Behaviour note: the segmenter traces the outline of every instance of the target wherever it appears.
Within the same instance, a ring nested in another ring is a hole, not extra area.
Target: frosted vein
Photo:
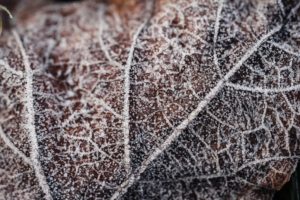
[[[28,130],[30,143],[31,143],[31,149],[30,156],[34,170],[40,186],[44,193],[47,200],[52,200],[50,189],[47,183],[46,178],[39,160],[39,153],[37,137],[34,121],[35,111],[34,112],[33,99],[33,73],[30,67],[30,64],[19,34],[15,31],[13,31],[13,34],[20,49],[24,64],[25,68],[25,76],[26,82],[25,89],[26,87],[25,96],[25,105],[27,109],[26,116],[27,122],[24,127]]]
[[[21,151],[17,148],[5,134],[1,126],[0,127],[0,136],[6,145],[17,155],[25,161],[23,162],[25,162],[31,166],[32,164],[31,160]]]
[[[130,155],[129,136],[129,123],[130,121],[129,116],[130,118],[129,108],[130,86],[130,73],[131,65],[133,57],[134,50],[136,45],[137,39],[139,35],[145,26],[147,22],[146,20],[138,29],[133,38],[133,40],[129,53],[125,67],[125,71],[124,90],[124,111],[123,109],[124,122],[123,127],[124,125],[124,132],[125,160],[125,166],[128,173],[130,170]]]
[[[148,165],[160,155],[165,149],[171,145],[173,141],[177,138],[188,125],[191,121],[195,119],[197,116],[208,104],[223,88],[228,80],[239,70],[247,59],[249,59],[252,54],[257,51],[262,44],[270,37],[274,34],[278,32],[282,27],[282,25],[279,25],[263,36],[257,41],[253,47],[249,49],[235,65],[231,69],[216,85],[204,98],[202,101],[200,101],[196,109],[191,112],[186,119],[181,122],[175,129],[173,133],[160,145],[156,148],[150,156],[144,161],[142,165],[139,169],[137,173],[130,176],[129,179],[122,183],[120,190],[113,195],[111,199],[117,199],[125,193],[128,189],[131,186],[140,179],[140,175],[147,169]]]

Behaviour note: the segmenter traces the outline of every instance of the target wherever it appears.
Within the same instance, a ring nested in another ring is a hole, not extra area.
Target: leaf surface
[[[293,172],[299,158],[300,104],[300,26],[299,3],[292,1],[288,3],[274,0],[256,1],[216,1],[170,0],[140,1],[136,0],[121,4],[86,1],[69,4],[36,3],[38,8],[29,9],[25,1],[19,5],[16,27],[4,33],[0,40],[0,142],[1,146],[0,173],[0,194],[5,199],[271,199],[274,191],[280,189]]]

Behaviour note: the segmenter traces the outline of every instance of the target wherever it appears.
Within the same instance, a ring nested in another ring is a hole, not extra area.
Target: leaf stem
[[[6,12],[12,20],[13,17],[11,13],[5,6],[1,5],[0,6],[0,11],[2,11],[2,10]],[[3,25],[2,16],[0,16],[0,35],[2,33],[2,29]]]

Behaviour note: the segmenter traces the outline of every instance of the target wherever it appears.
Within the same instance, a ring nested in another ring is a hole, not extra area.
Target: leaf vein
[[[39,153],[37,137],[35,124],[34,123],[34,117],[35,113],[33,103],[33,73],[30,67],[30,65],[28,57],[26,53],[19,34],[18,35],[17,31],[13,31],[13,34],[20,49],[23,60],[25,67],[26,90],[25,97],[25,105],[27,109],[26,118],[27,116],[27,122],[24,127],[28,130],[29,134],[29,139],[31,144],[31,148],[30,157],[31,158],[34,171],[37,178],[40,186],[44,193],[47,200],[51,200],[54,198],[52,198],[49,186],[46,180],[46,177],[43,171],[41,164],[39,160]]]

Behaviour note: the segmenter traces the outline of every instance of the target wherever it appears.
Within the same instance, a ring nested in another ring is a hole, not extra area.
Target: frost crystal
[[[123,5],[92,0],[65,4],[50,4],[46,1],[34,0],[25,0],[18,4],[15,27],[4,32],[0,39],[0,199],[10,200],[53,199],[117,199],[121,200],[188,199],[212,200],[235,199],[271,199],[274,192],[282,187],[294,170],[300,156],[300,7],[299,1],[263,0],[132,0]]]

